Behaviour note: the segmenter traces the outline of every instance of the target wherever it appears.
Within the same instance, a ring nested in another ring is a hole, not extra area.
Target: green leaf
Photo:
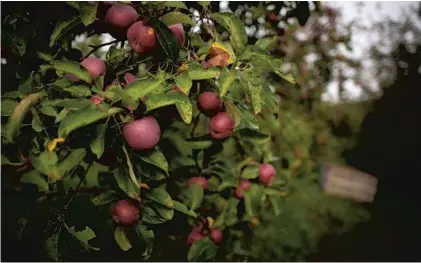
[[[133,110],[137,108],[138,104],[126,91],[124,91],[120,85],[114,85],[110,87],[109,87],[106,92],[106,97],[109,98],[113,99],[117,98],[122,101],[122,105],[127,108]]]
[[[237,131],[240,136],[245,140],[246,140],[250,141],[254,143],[261,144],[266,143],[269,139],[270,141],[270,135],[266,134],[263,133],[258,130],[248,129],[250,128],[245,128]]]
[[[103,103],[99,105],[100,109],[95,105],[92,104],[87,106],[82,109],[76,111],[72,111],[60,124],[58,128],[58,137],[62,137],[64,138],[68,136],[71,132],[79,128],[86,126],[104,118],[109,117],[113,115],[122,111],[122,108],[110,108],[107,104]]]
[[[64,110],[63,108],[57,116],[56,115],[55,122],[54,121],[55,124],[60,122],[67,116],[70,111],[68,108],[64,108]]]
[[[241,121],[241,114],[237,106],[233,103],[227,100],[225,100],[224,103],[225,108],[225,112],[230,113],[233,118],[235,123],[235,127],[237,127],[240,125]]]
[[[270,194],[269,199],[270,201],[274,210],[275,215],[278,216],[281,214],[281,210],[280,209],[282,205],[282,198],[281,196],[271,195]]]
[[[180,49],[177,38],[173,35],[172,31],[162,22],[159,20],[155,18],[149,20],[149,22],[155,30],[157,39],[165,53],[171,60],[176,61],[178,60]]]
[[[255,45],[262,49],[264,49],[266,50],[274,48],[278,44],[279,38],[280,37],[265,37],[256,41]]]
[[[74,168],[80,163],[81,163],[87,153],[85,148],[79,148],[71,151],[71,153],[62,161],[58,164],[59,171],[61,175],[64,175],[70,171]]]
[[[145,198],[149,199],[158,203],[168,208],[169,209],[173,209],[174,205],[173,201],[171,197],[165,189],[161,188],[155,188],[149,191],[144,194]]]
[[[179,24],[179,23],[183,24],[187,24],[194,25],[195,24],[193,20],[187,15],[183,13],[175,11],[167,13],[161,18],[161,20],[162,22],[168,26],[175,24]]]
[[[117,226],[114,231],[114,237],[116,242],[123,251],[127,251],[131,249],[132,247],[131,243],[126,234],[123,227]]]
[[[188,64],[188,73],[191,79],[194,80],[199,80],[212,79],[218,77],[220,74],[220,69],[217,67],[211,67],[206,69],[201,66],[200,64],[196,63],[192,63]]]
[[[213,261],[217,253],[218,247],[213,243],[209,237],[205,237],[193,243],[188,252],[187,259],[187,260],[191,262],[204,261]]]
[[[174,210],[175,210],[182,213],[195,218],[197,217],[197,214],[193,211],[189,211],[186,205],[182,203],[175,200],[173,200],[174,206]]]
[[[128,175],[128,171],[126,171],[127,168],[122,170],[120,169],[114,169],[114,177],[117,182],[117,183],[121,190],[122,190],[130,197],[136,200],[140,200],[140,187],[139,187],[132,181]]]
[[[165,1],[164,4],[166,7],[172,7],[177,8],[184,9],[188,10],[188,7],[183,3],[185,2],[179,1]]]
[[[22,122],[26,115],[29,109],[35,104],[39,102],[39,100],[45,96],[45,92],[40,92],[31,94],[22,99],[19,103],[15,108],[12,114],[9,118],[7,123],[5,127],[5,137],[7,143],[13,143],[19,135],[19,132]]]
[[[27,78],[23,82],[19,84],[18,91],[19,96],[20,98],[24,98],[25,96],[30,94],[33,92],[34,84],[34,72],[32,71]]]
[[[175,81],[175,82],[177,86],[184,94],[188,95],[193,84],[188,72],[184,72],[176,76]]]
[[[205,7],[205,8],[209,6],[210,5],[210,1],[197,1],[197,3],[203,7]]]
[[[86,2],[81,2],[80,1],[79,6],[80,17],[84,25],[87,26],[91,24],[96,20],[97,12],[97,4],[90,4]]]
[[[117,48],[117,44],[115,44],[111,46],[106,54],[106,59],[109,63],[113,64],[117,64],[121,62],[125,57],[126,52],[125,49],[121,48]]]
[[[79,9],[79,3],[81,2],[77,1],[66,1],[67,4],[76,9]]]
[[[65,35],[74,27],[78,24],[80,23],[79,18],[80,17],[75,17],[69,20],[58,22],[55,27],[50,37],[49,47],[52,47],[55,43],[58,40]]]
[[[221,71],[219,78],[219,93],[220,97],[224,97],[232,84],[234,80],[235,76],[234,77],[235,71],[231,71],[226,67],[224,67]]]
[[[5,165],[20,166],[25,164],[25,162],[23,161],[15,163],[16,162],[11,162],[5,155],[1,154],[1,166]]]
[[[254,179],[258,177],[259,175],[260,169],[258,165],[250,165],[252,166],[247,166],[243,171],[241,177],[245,179]]]
[[[44,114],[45,115],[52,117],[57,117],[58,114],[54,107],[48,106],[44,106],[40,108],[40,112]]]
[[[252,184],[251,188],[247,191],[244,191],[244,200],[245,208],[247,216],[252,217],[258,215],[258,211],[261,203],[261,199],[263,195],[263,187],[260,187],[262,186],[256,184]]]
[[[1,102],[1,116],[9,116],[11,115],[18,104],[18,102],[14,100],[10,99],[3,99],[2,97]]]
[[[51,260],[55,262],[59,262],[61,261],[60,258],[61,257],[59,251],[59,243],[60,231],[59,231],[48,238],[45,242],[45,243],[44,247],[47,255]]]
[[[136,177],[131,160],[128,152],[125,145],[124,144],[122,148],[126,158],[126,162],[129,173],[129,176],[132,181],[136,186],[138,188],[140,188],[140,186],[137,178]]]
[[[207,135],[199,137],[191,138],[190,138],[186,140],[186,143],[191,149],[202,150],[209,148],[213,143],[212,139]]]
[[[61,179],[63,175],[59,173],[59,169],[56,165],[58,161],[58,158],[56,153],[54,152],[44,151],[37,157],[30,153],[29,158],[34,168],[39,172],[43,174],[45,174],[49,177],[55,180]]]
[[[21,182],[35,185],[38,187],[38,192],[48,192],[49,190],[49,186],[47,181],[45,177],[41,175],[38,171],[34,170],[32,170],[22,175],[22,176],[20,179]]]
[[[189,204],[187,205],[189,206],[191,211],[193,211],[200,207],[202,203],[204,194],[204,191],[199,184],[192,184],[187,188],[185,192],[185,196]]]
[[[168,163],[165,157],[162,152],[156,149],[152,149],[152,150],[147,152],[146,154],[138,155],[142,160],[159,168],[165,171],[168,176],[168,167],[169,169]]]
[[[91,90],[88,86],[84,85],[76,85],[72,86],[63,88],[63,90],[69,93],[73,96],[76,97],[81,97],[79,98],[85,97],[85,98],[90,96],[92,95],[92,91]]]
[[[75,230],[75,226],[73,226],[67,229],[72,236],[80,242],[80,243],[86,250],[91,251],[91,250],[95,251],[99,251],[101,249],[91,246],[89,243],[90,240],[96,237],[96,235],[95,233],[90,227],[86,226],[84,230],[78,231]]]
[[[151,255],[152,254],[155,236],[153,230],[148,229],[147,226],[143,225],[139,224],[137,224],[135,230],[137,234],[142,240],[145,244],[146,249],[145,250],[142,254],[141,256],[143,260],[147,260]]]
[[[98,124],[98,126],[96,128],[96,133],[94,139],[91,141],[90,146],[91,151],[96,155],[98,159],[102,156],[104,151],[104,147],[105,135],[108,128],[108,122],[103,124]]]
[[[68,108],[72,110],[78,110],[92,104],[92,102],[88,99],[58,99],[54,100],[45,100],[41,102],[41,106],[44,107],[64,107]]]
[[[43,124],[39,116],[35,110],[33,109],[32,108],[33,117],[31,123],[32,129],[37,132],[41,132],[44,129]]]
[[[50,64],[57,70],[62,72],[71,74],[83,81],[87,82],[88,83],[92,82],[92,79],[88,71],[82,67],[79,63],[72,61],[62,61],[54,60],[56,61],[51,61]]]
[[[258,85],[250,85],[251,83],[248,84],[249,91],[251,98],[253,108],[255,115],[259,114],[262,110],[263,103],[261,95],[262,95],[263,87],[264,86]]]
[[[152,96],[146,100],[146,105],[147,111],[149,111],[166,106],[171,105],[178,103],[183,104],[190,103],[190,102],[187,96],[178,92],[168,92],[170,93],[159,94]]]
[[[166,222],[167,220],[161,217],[155,210],[150,207],[146,206],[142,206],[141,210],[142,212],[142,222],[149,224],[153,224],[153,225],[157,224],[161,224]]]
[[[117,200],[118,197],[116,192],[112,190],[107,190],[103,192],[96,196],[91,199],[92,204],[96,206],[104,205],[114,201]]]
[[[87,188],[96,188],[100,187],[99,174],[109,172],[109,168],[108,167],[103,165],[96,162],[93,162],[89,167],[87,171],[86,172],[86,176],[84,182],[83,181],[82,187]]]
[[[226,12],[219,13],[213,13],[210,17],[223,26],[228,30],[230,37],[230,41],[234,47],[238,55],[242,52],[248,41],[248,37],[244,25],[238,16],[235,16],[234,14]]]
[[[155,204],[155,208],[158,213],[164,220],[169,221],[173,219],[175,212],[174,214],[174,209],[170,209],[164,206],[159,204]]]
[[[231,226],[237,223],[238,219],[237,215],[238,211],[237,208],[240,201],[236,198],[230,198],[226,203],[223,211],[217,218],[214,224],[214,228],[219,228],[223,226],[223,225],[230,226]]]
[[[6,98],[15,99],[19,98],[19,94],[18,91],[11,91],[7,92],[6,91],[3,95],[2,93],[2,98]]]
[[[185,98],[185,102],[180,103],[178,102],[176,103],[176,107],[181,117],[186,124],[191,124],[192,119],[193,115],[193,107],[187,96]]]
[[[156,90],[162,89],[163,87],[163,80],[159,79],[143,79],[141,80],[137,80],[124,88],[125,92],[135,100],[135,101],[140,99],[146,95]]]

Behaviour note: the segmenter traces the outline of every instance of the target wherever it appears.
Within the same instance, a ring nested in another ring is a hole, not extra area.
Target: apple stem
[[[91,48],[93,49],[84,56],[79,60],[82,61],[86,58],[88,57],[96,51],[101,48],[105,46],[114,44],[119,42],[121,40],[113,40],[113,41],[105,43],[98,45],[89,45],[90,49]]]

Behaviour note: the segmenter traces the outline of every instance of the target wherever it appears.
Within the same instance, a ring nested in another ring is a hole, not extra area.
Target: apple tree
[[[329,76],[319,64],[306,68],[302,61],[309,52],[322,53],[325,62],[335,58],[310,40],[294,38],[302,28],[298,23],[289,23],[281,37],[275,34],[250,42],[242,20],[231,12],[213,12],[208,2],[198,2],[200,25],[183,2],[64,2],[59,5],[64,11],[49,21],[56,21],[22,36],[12,32],[30,21],[24,12],[2,18],[6,28],[4,42],[12,55],[20,52],[14,76],[6,76],[2,92],[2,165],[7,189],[18,197],[13,207],[14,225],[19,239],[41,240],[43,252],[51,261],[68,260],[79,250],[85,255],[104,252],[114,245],[129,255],[131,260],[157,259],[176,243],[186,261],[230,260],[301,260],[316,248],[317,242],[323,235],[344,231],[367,217],[366,211],[351,201],[324,194],[321,173],[324,162],[342,162],[340,154],[351,140],[333,134],[331,123],[338,110],[321,102],[321,95]],[[93,36],[108,32],[115,40],[96,44],[83,57],[71,44],[73,38],[83,33]],[[330,35],[324,44],[333,45],[346,40]],[[109,48],[102,57],[94,54],[105,45]],[[35,50],[36,57],[23,56],[31,49]],[[319,24],[320,35],[327,29]],[[38,40],[37,33],[49,38]],[[13,56],[8,56],[9,64],[13,64]]]

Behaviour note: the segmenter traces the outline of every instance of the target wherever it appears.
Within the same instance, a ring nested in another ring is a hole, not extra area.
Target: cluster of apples
[[[270,164],[260,164],[259,169],[259,175],[258,179],[260,183],[266,186],[271,186],[275,178],[276,174],[276,169]],[[248,191],[251,187],[252,183],[249,180],[245,179],[241,179],[240,182],[235,191],[235,194],[237,198],[242,199],[244,198],[244,191]]]
[[[198,107],[201,112],[206,116],[211,117],[209,125],[209,132],[211,136],[215,139],[222,139],[227,138],[231,136],[235,127],[235,123],[231,115],[223,111],[222,113],[223,103],[216,92],[206,91],[199,95],[198,100]]]
[[[132,50],[138,54],[146,54],[158,46],[155,32],[150,26],[146,25],[147,19],[140,16],[134,7],[129,4],[125,4],[111,1],[105,1],[98,6],[100,10],[98,15],[101,19],[105,12],[105,31],[117,39],[122,39],[127,38]],[[177,38],[180,45],[184,45],[185,39],[185,32],[182,24],[169,25],[169,28]]]
[[[222,240],[223,238],[223,234],[221,230],[217,228],[210,228],[206,221],[205,220],[201,221],[198,226],[193,227],[191,233],[188,235],[187,240],[187,245],[191,245],[196,242],[209,235],[214,244],[218,245]]]

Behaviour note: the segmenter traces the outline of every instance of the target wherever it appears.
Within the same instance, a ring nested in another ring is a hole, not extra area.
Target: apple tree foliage
[[[351,140],[333,135],[331,124],[339,110],[321,102],[320,97],[328,78],[329,61],[336,58],[309,37],[305,40],[295,38],[297,31],[304,29],[297,23],[288,24],[282,37],[273,34],[250,43],[241,17],[228,12],[212,12],[208,2],[198,2],[201,19],[206,18],[214,23],[201,23],[199,31],[190,31],[197,23],[183,2],[147,2],[119,3],[132,6],[141,16],[139,17],[156,37],[156,45],[146,53],[133,52],[124,37],[110,43],[104,59],[106,71],[96,78],[81,63],[84,59],[70,47],[71,40],[77,35],[85,32],[91,35],[107,32],[103,3],[67,2],[67,15],[61,18],[48,33],[50,39],[39,42],[42,47],[36,52],[39,65],[27,73],[24,63],[16,73],[19,83],[2,91],[2,166],[10,171],[7,188],[25,198],[17,210],[16,234],[24,239],[30,228],[37,229],[46,256],[55,261],[69,259],[74,249],[88,253],[95,253],[109,247],[111,243],[135,257],[131,260],[147,260],[156,253],[164,253],[174,241],[186,247],[185,259],[190,261],[227,260],[301,260],[315,249],[318,241],[323,235],[345,231],[367,217],[365,210],[350,201],[325,195],[320,184],[320,167],[326,162],[342,162],[340,155]],[[123,135],[124,125],[147,116],[155,118],[160,126],[159,143],[151,149],[135,150],[127,144]],[[203,114],[198,107],[198,97],[205,91],[215,92],[222,105],[219,110],[230,117],[233,125],[223,137],[209,133],[227,124],[211,124],[211,116]],[[22,55],[26,52],[25,38],[8,34],[8,48]],[[323,67],[317,64],[305,69],[303,57],[312,51],[323,55]],[[3,18],[9,30],[29,21],[24,15]],[[261,164],[270,164],[277,173],[267,184],[261,178]],[[183,42],[169,28],[180,23],[186,31]],[[330,35],[327,44],[336,45],[339,37]],[[114,206],[118,204],[132,204],[129,211]],[[115,220],[115,217],[135,215],[129,220]],[[317,24],[320,36],[326,28]],[[135,80],[128,81],[128,72]]]

